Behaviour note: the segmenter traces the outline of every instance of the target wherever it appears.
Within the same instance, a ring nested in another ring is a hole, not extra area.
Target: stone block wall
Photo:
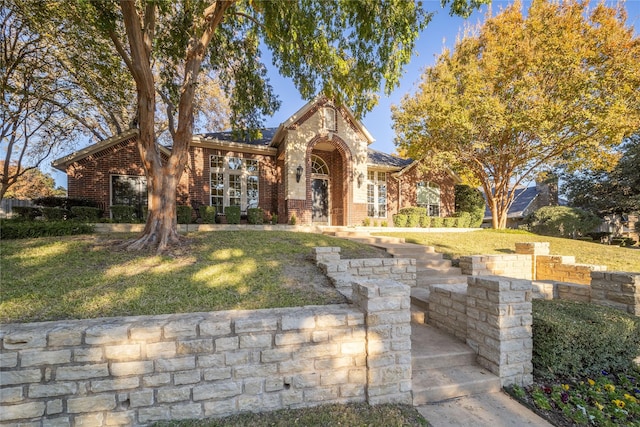
[[[536,256],[536,280],[547,280],[584,285],[589,285],[591,282],[591,272],[595,271],[599,272],[607,270],[606,266],[598,265],[576,264],[574,256]]]
[[[591,302],[605,306],[613,307],[637,316],[640,315],[640,273],[610,272],[597,272],[595,271],[591,273]]]
[[[476,276],[468,278],[467,297],[467,344],[476,351],[478,363],[500,377],[503,386],[516,384],[521,386],[531,384],[533,380],[532,373],[532,302],[531,281],[492,276]]]
[[[432,285],[430,288],[428,318],[428,323],[458,338],[463,341],[466,341],[467,335],[467,286],[458,284],[456,285]]]
[[[366,283],[355,286],[357,305],[336,305],[262,310],[133,317],[2,325],[0,335],[0,424],[5,425],[44,425],[77,426],[148,425],[156,421],[223,416],[243,411],[262,411],[311,406],[334,402],[410,402],[411,389],[409,287],[396,283]]]
[[[507,254],[503,255],[484,255],[464,256],[460,258],[460,267],[463,274],[477,276],[496,275],[530,280],[534,279],[532,257],[529,255]]]

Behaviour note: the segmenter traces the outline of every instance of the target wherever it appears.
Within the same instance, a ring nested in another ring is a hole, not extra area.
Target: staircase
[[[477,365],[475,352],[464,343],[447,333],[425,323],[425,314],[428,310],[428,299],[431,285],[453,285],[466,284],[466,276],[461,274],[460,268],[451,267],[451,261],[446,260],[431,247],[407,243],[401,238],[371,236],[366,232],[332,230],[325,233],[384,249],[394,257],[415,258],[417,263],[417,286],[411,289],[412,319],[412,376],[413,402],[415,406],[471,395],[497,392],[501,390],[500,378]]]

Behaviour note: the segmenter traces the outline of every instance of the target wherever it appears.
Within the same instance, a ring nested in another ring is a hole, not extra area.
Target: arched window
[[[329,170],[327,165],[325,161],[319,157],[315,155],[311,157],[312,164],[311,162],[311,168],[312,174],[321,175],[329,175]]]

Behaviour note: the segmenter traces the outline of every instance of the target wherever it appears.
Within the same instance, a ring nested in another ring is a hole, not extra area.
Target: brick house
[[[325,97],[310,102],[278,127],[263,130],[261,140],[235,140],[230,132],[211,133],[194,136],[190,148],[188,164],[178,188],[178,203],[198,207],[204,205],[214,206],[221,214],[225,206],[239,205],[243,212],[252,207],[261,207],[267,215],[278,214],[279,223],[285,223],[295,214],[298,224],[335,225],[360,225],[367,216],[373,221],[386,221],[391,224],[393,215],[402,207],[427,206],[432,216],[447,216],[454,212],[454,187],[460,179],[450,171],[428,170],[422,162],[403,159],[367,148],[374,138],[346,108],[336,106]],[[136,144],[137,130],[131,130],[54,161],[53,166],[67,174],[69,197],[94,199],[109,214],[109,206],[120,204],[146,206],[146,179]],[[170,148],[158,146],[163,156],[170,155]]]

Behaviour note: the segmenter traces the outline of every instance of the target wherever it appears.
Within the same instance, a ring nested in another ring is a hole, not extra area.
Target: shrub
[[[575,237],[578,235],[585,235],[595,229],[601,222],[597,216],[585,210],[563,206],[546,206],[527,216],[525,220],[532,232],[538,234],[556,237]]]
[[[446,217],[444,218],[443,219],[443,223],[444,227],[450,228],[457,227],[458,219],[459,218],[451,217]]]
[[[421,217],[420,215],[420,227],[425,228],[427,228],[431,226],[431,217],[430,217],[426,215],[422,215]]]
[[[290,218],[289,223],[291,225],[296,225],[297,220],[295,214],[292,214]]]
[[[457,227],[462,228],[469,228],[472,220],[472,217],[470,213],[463,211],[459,211],[461,212],[456,212],[455,216],[458,218]]]
[[[51,221],[59,221],[66,220],[70,215],[70,211],[59,207],[42,207],[41,210],[43,215],[46,220]]]
[[[616,309],[585,303],[557,300],[550,301],[533,300],[533,359],[534,375],[541,378],[568,377],[582,377],[599,373],[603,370],[610,371],[622,370],[631,367],[635,358],[640,354],[640,320],[636,317]]]
[[[114,205],[110,208],[113,221],[117,223],[134,223],[138,222],[138,218],[136,214],[136,209],[134,206],[122,205]]]
[[[73,218],[79,221],[86,222],[95,222],[99,221],[102,214],[102,210],[98,208],[93,207],[81,206],[72,206],[70,210]]]
[[[370,226],[370,219],[371,218],[367,217],[363,219],[363,226],[367,227]]]
[[[240,224],[241,214],[240,206],[226,206],[224,209],[225,216],[228,224]]]
[[[177,213],[177,222],[180,224],[187,224],[191,223],[192,217],[192,210],[191,206],[185,205],[179,205],[176,207]]]
[[[444,223],[444,218],[440,217],[432,217],[432,222],[431,226],[435,228],[439,228],[443,227]]]
[[[393,222],[395,227],[406,227],[407,225],[408,216],[403,214],[397,214],[393,215]]]
[[[381,221],[381,227],[388,227],[388,223],[385,219],[384,221]]]
[[[40,209],[35,207],[21,206],[13,206],[12,209],[13,214],[17,215],[19,219],[30,221],[33,221],[37,217],[41,215]]]
[[[407,215],[407,216],[415,214],[419,216],[426,215],[428,215],[427,208],[423,207],[406,207],[406,208],[399,209],[398,214]]]
[[[618,237],[620,238],[615,238],[611,239],[611,244],[619,246],[624,247],[632,246],[636,244],[636,242],[634,239],[627,237]]]
[[[484,217],[486,206],[486,202],[482,192],[476,188],[471,187],[467,185],[455,185],[455,208],[456,212],[466,212],[470,214],[471,218],[470,217],[469,227],[474,228],[480,227]]]
[[[203,223],[212,224],[216,222],[217,207],[213,206],[201,206],[199,209],[200,215],[203,222]]]
[[[420,225],[420,219],[422,215],[416,212],[407,215],[407,219],[406,226],[409,227],[419,227]]]
[[[12,219],[10,220],[0,220],[0,239],[14,239],[33,238],[51,236],[57,236],[83,234],[93,233],[93,225],[70,221],[36,221],[32,222],[18,221]]]
[[[378,227],[378,221],[376,220],[373,221],[373,226],[376,227]]]
[[[249,224],[263,224],[264,222],[264,211],[260,208],[249,208],[247,211],[247,219]]]
[[[271,219],[271,223],[274,224],[274,225],[278,223],[278,215],[276,214],[272,214]]]
[[[45,207],[57,207],[69,210],[74,206],[95,207],[95,208],[99,207],[96,201],[87,199],[83,199],[69,198],[52,196],[43,197],[37,198],[33,200],[34,204]]]

